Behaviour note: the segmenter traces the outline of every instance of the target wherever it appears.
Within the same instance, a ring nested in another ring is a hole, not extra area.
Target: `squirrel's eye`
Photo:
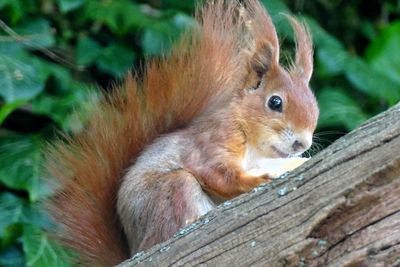
[[[272,95],[268,101],[268,106],[271,110],[279,112],[282,112],[282,109],[283,101],[281,97],[274,95],[273,96]]]

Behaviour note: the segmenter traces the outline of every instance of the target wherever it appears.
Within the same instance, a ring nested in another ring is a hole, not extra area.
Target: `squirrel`
[[[66,136],[52,145],[48,154],[48,168],[52,176],[58,179],[59,187],[51,200],[50,209],[53,218],[63,226],[57,231],[64,243],[79,253],[79,264],[105,266],[118,264],[138,251],[143,250],[168,239],[181,228],[199,218],[224,200],[233,198],[302,164],[306,159],[298,157],[311,146],[313,133],[316,127],[319,112],[316,100],[309,86],[313,65],[312,39],[306,26],[291,16],[287,16],[294,30],[296,41],[295,61],[287,69],[279,64],[279,43],[275,28],[268,13],[257,0],[235,1],[212,0],[196,11],[196,24],[173,48],[169,55],[146,63],[141,79],[130,73],[121,86],[103,98],[92,113],[86,127],[72,137]]]

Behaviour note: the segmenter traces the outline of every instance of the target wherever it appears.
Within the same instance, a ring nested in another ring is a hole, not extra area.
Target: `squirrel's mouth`
[[[285,153],[280,150],[274,146],[271,146],[272,150],[281,158],[285,158],[289,157],[289,154],[287,153]]]

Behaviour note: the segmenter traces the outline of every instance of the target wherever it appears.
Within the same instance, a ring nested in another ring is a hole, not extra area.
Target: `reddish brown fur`
[[[124,170],[132,164],[145,147],[161,134],[181,129],[194,140],[196,149],[184,154],[186,171],[171,174],[162,181],[173,181],[162,185],[170,191],[173,204],[164,210],[172,209],[177,225],[181,225],[182,212],[188,209],[187,204],[181,202],[182,193],[189,184],[185,178],[189,170],[206,191],[223,198],[230,198],[248,190],[263,182],[268,181],[268,177],[253,177],[245,174],[239,164],[244,155],[246,143],[258,145],[257,135],[263,135],[263,119],[276,116],[265,111],[265,95],[279,88],[290,105],[279,120],[269,120],[269,127],[279,129],[287,122],[293,123],[294,127],[314,129],[317,112],[314,97],[308,87],[308,77],[311,73],[309,36],[302,26],[293,20],[298,41],[296,67],[289,73],[279,66],[279,45],[274,26],[262,6],[255,0],[246,1],[247,12],[243,20],[247,25],[252,40],[249,45],[242,39],[243,25],[235,16],[238,5],[234,0],[224,4],[221,0],[208,4],[197,16],[199,24],[192,33],[186,34],[168,58],[147,63],[143,83],[129,75],[122,87],[100,104],[93,113],[86,129],[78,135],[55,144],[49,155],[49,168],[53,176],[59,179],[61,188],[52,200],[52,212],[56,220],[62,223],[63,238],[69,246],[80,252],[82,263],[98,266],[114,265],[127,258],[129,251],[122,235],[115,209],[116,194]],[[146,248],[171,236],[177,229],[161,222],[153,222],[163,226],[159,236],[152,235],[142,242],[142,248]],[[261,77],[265,83],[265,88],[250,95],[249,88],[256,84]],[[147,177],[149,185],[161,177],[155,175]],[[308,110],[307,102],[312,104],[311,116],[304,110]]]
[[[69,246],[80,252],[82,263],[94,265],[115,265],[128,257],[128,249],[123,240],[115,211],[115,200],[120,178],[125,168],[128,167],[145,145],[161,134],[183,126],[208,109],[228,101],[239,82],[241,56],[239,52],[239,31],[233,21],[235,4],[226,7],[219,2],[215,4],[206,6],[198,17],[202,25],[192,33],[186,34],[180,43],[174,48],[170,57],[152,62],[147,65],[142,84],[129,75],[122,87],[97,106],[90,119],[90,123],[82,133],[55,144],[49,154],[48,167],[52,175],[60,181],[61,188],[52,200],[52,213],[57,221],[63,224],[62,237]],[[231,15],[223,16],[224,12]]]
[[[308,82],[312,72],[312,45],[309,33],[302,25],[293,18],[288,16],[294,30],[297,41],[296,58],[295,65],[288,71],[279,65],[279,45],[275,29],[268,14],[257,1],[247,1],[247,15],[244,19],[253,37],[253,43],[250,47],[250,53],[247,76],[242,87],[246,89],[240,92],[230,105],[193,128],[191,135],[195,136],[196,148],[189,151],[186,160],[186,166],[196,177],[204,189],[212,195],[224,198],[230,198],[247,191],[257,185],[270,180],[269,176],[253,177],[245,174],[240,165],[248,145],[255,147],[260,147],[260,136],[277,135],[289,125],[294,129],[313,132],[316,126],[318,115],[318,109],[315,98],[308,86]],[[282,113],[270,112],[265,106],[266,96],[278,93],[283,97],[285,105]],[[262,88],[250,93],[248,89],[254,87],[260,79],[264,81]],[[274,152],[269,150],[259,151],[263,156],[275,157]],[[201,127],[207,124],[207,128]]]

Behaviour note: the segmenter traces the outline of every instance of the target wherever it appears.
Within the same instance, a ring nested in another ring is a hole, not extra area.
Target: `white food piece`
[[[272,178],[277,178],[285,173],[293,170],[305,163],[305,162],[311,158],[297,157],[290,158],[267,158],[259,159],[252,164],[246,169],[247,174],[254,176],[260,176],[266,174]]]

